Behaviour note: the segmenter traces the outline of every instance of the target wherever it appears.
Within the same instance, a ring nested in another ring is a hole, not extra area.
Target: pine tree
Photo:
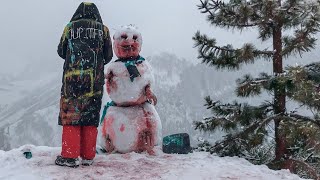
[[[258,49],[252,44],[246,43],[240,48],[235,48],[231,45],[218,46],[215,39],[202,34],[198,31],[193,38],[199,53],[199,58],[202,62],[218,69],[239,70],[244,65],[265,60],[272,60],[273,66],[273,74],[261,73],[259,77],[254,78],[250,75],[246,75],[237,81],[236,95],[240,97],[247,97],[259,95],[264,91],[268,91],[273,97],[273,102],[264,102],[258,106],[235,102],[226,104],[213,100],[209,97],[205,98],[207,108],[212,110],[214,116],[206,118],[202,121],[195,122],[196,129],[207,131],[224,130],[229,134],[221,141],[216,143],[207,150],[217,153],[222,156],[234,156],[247,157],[251,153],[268,144],[267,139],[268,134],[273,133],[275,141],[274,160],[268,164],[273,168],[285,168],[289,162],[294,161],[293,155],[300,151],[295,148],[309,145],[313,135],[314,129],[320,127],[320,121],[317,116],[313,118],[297,114],[293,111],[288,112],[286,108],[286,100],[291,99],[316,110],[320,109],[320,97],[318,85],[320,81],[320,65],[316,64],[305,66],[283,68],[283,59],[289,59],[293,55],[300,55],[315,48],[316,42],[315,34],[320,30],[320,14],[319,9],[320,1],[296,0],[231,0],[227,2],[216,0],[200,0],[199,8],[203,14],[207,14],[207,20],[213,25],[217,27],[242,31],[247,28],[256,28],[259,33],[257,38],[263,42],[272,41],[273,49]],[[288,35],[284,35],[284,31],[288,31]],[[269,129],[271,124],[275,130]],[[305,164],[301,160],[299,163]]]

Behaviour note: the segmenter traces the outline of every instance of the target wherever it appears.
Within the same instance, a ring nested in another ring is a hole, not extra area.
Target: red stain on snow
[[[103,136],[106,137],[106,135],[109,135],[111,139],[114,139],[115,135],[115,133],[113,129],[112,130],[112,126],[114,122],[114,118],[111,116],[107,117],[104,121],[102,131]]]
[[[123,123],[120,128],[120,130],[122,133],[125,129],[125,127]]]
[[[153,113],[149,111],[147,111],[144,107],[143,110],[144,115],[139,123],[141,125],[137,127],[143,127],[140,129],[138,129],[138,137],[136,145],[135,143],[136,148],[135,148],[137,152],[146,151],[151,155],[154,155],[154,151],[152,150],[154,146],[156,138],[156,124],[154,120],[152,119],[153,115]]]
[[[155,124],[151,122],[151,118],[153,115],[153,113],[149,111],[146,111],[144,108],[143,110],[144,116],[145,116],[144,118],[146,119],[145,124],[146,122],[146,126],[148,130],[155,131]]]

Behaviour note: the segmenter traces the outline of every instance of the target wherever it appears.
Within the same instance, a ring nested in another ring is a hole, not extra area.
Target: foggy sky
[[[180,57],[196,63],[201,62],[197,58],[197,51],[194,47],[193,36],[197,30],[216,38],[219,45],[224,45],[231,43],[236,47],[248,42],[252,42],[259,47],[261,43],[256,38],[257,31],[251,29],[245,30],[241,33],[236,31],[221,29],[211,26],[206,20],[206,15],[200,13],[196,5],[199,4],[199,0],[94,0],[93,2],[98,6],[103,20],[110,30],[112,36],[116,29],[123,25],[133,24],[137,26],[143,37],[143,42],[141,55],[147,57],[160,52],[168,52],[173,53]],[[61,72],[63,60],[57,55],[56,51],[64,26],[68,23],[78,6],[83,1],[77,0],[31,0],[25,1],[19,0],[1,1],[0,21],[1,25],[0,32],[0,74],[18,75],[22,71],[27,71],[34,76],[48,72]],[[271,48],[268,43],[261,48]]]
[[[143,42],[141,56],[149,56],[164,51],[173,53],[178,56],[194,62],[200,62],[196,59],[197,54],[192,37],[197,30],[200,30],[218,38],[218,42],[236,42],[245,36],[233,35],[228,31],[210,27],[210,25],[205,21],[206,16],[197,9],[198,0],[95,0],[94,2],[98,7],[104,22],[109,27],[112,36],[116,29],[122,25],[135,24],[139,29],[143,37]],[[29,71],[39,72],[48,71],[61,71],[62,61],[56,53],[57,46],[64,27],[69,21],[78,6],[82,1],[76,0],[29,0],[27,1],[15,0],[1,2],[0,20],[1,24],[0,33],[1,37],[0,42],[0,74],[7,73],[13,75],[23,70],[27,66]]]

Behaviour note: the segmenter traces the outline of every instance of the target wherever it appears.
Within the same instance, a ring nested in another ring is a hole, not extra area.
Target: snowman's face
[[[137,58],[141,50],[142,40],[141,34],[134,29],[129,27],[128,27],[117,31],[113,37],[114,41],[114,51],[117,57],[120,58]]]

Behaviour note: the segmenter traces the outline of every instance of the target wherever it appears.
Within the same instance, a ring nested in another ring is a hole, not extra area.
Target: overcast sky
[[[256,39],[256,31],[251,29],[246,30],[241,33],[210,26],[206,19],[206,15],[200,13],[197,7],[199,0],[92,0],[98,6],[104,22],[109,27],[112,36],[116,29],[122,25],[135,24],[139,29],[143,37],[143,42],[141,55],[145,57],[161,52],[170,52],[175,54],[179,57],[195,62],[200,62],[197,58],[197,50],[193,48],[194,44],[192,37],[197,30],[204,32],[211,36],[216,38],[219,45],[225,45],[230,43],[237,47],[247,42],[253,42],[255,45],[260,46],[260,41]],[[15,71],[20,72],[26,65],[32,71],[61,71],[63,61],[57,55],[56,51],[64,26],[68,23],[78,6],[82,1],[76,0],[11,0],[1,2],[0,20],[1,24],[0,33],[0,73],[15,74]],[[267,43],[261,47],[268,48],[272,46]]]
[[[196,61],[197,52],[193,45],[192,37],[197,30],[208,33],[218,38],[223,43],[228,42],[239,42],[243,36],[232,35],[227,31],[211,27],[205,20],[205,15],[200,13],[196,5],[200,2],[197,0],[95,0],[94,2],[98,6],[104,22],[109,27],[112,36],[116,29],[122,25],[135,24],[143,35],[142,56],[149,56],[159,52],[167,51],[175,54],[179,57],[187,59],[191,61]],[[15,0],[1,2],[0,20],[1,24],[0,33],[1,37],[0,42],[0,71],[5,72],[12,71],[12,68],[17,71],[27,65],[32,65],[31,70],[37,71],[41,68],[47,68],[51,66],[53,71],[60,71],[59,67],[62,61],[56,54],[56,49],[64,27],[69,21],[78,6],[83,1],[75,0],[29,0],[27,1]]]

